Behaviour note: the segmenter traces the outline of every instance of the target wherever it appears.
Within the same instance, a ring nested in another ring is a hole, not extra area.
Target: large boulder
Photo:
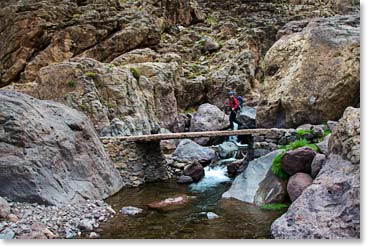
[[[57,205],[89,199],[104,199],[118,191],[122,185],[121,177],[110,161],[93,127],[84,114],[58,103],[38,100],[23,94],[6,91],[0,91],[0,170],[0,195],[7,197],[11,200],[43,203]]]
[[[205,147],[201,146],[193,141],[188,139],[185,139],[180,142],[175,151],[173,154],[174,159],[180,161],[185,162],[189,162],[197,160],[201,163],[209,163],[213,160],[216,159],[216,155],[214,150],[208,147]]]
[[[316,153],[315,151],[308,147],[303,147],[293,150],[285,152],[281,158],[280,162],[282,170],[287,173],[287,174],[292,175],[298,172],[312,173],[311,172],[311,165]]]
[[[358,14],[349,16],[338,16],[311,20],[301,31],[284,36],[275,43],[267,53],[265,58],[266,68],[266,76],[262,93],[262,98],[257,109],[257,127],[294,127],[306,123],[316,124],[328,120],[335,120],[341,117],[345,108],[349,106],[355,106],[359,104],[360,84],[360,18]]]
[[[268,203],[281,203],[285,199],[286,193],[286,181],[280,179],[272,173],[271,168],[273,159],[282,151],[280,150],[276,150],[264,156],[249,162],[248,166],[244,172],[241,175],[237,176],[229,190],[224,193],[221,197],[226,199],[233,198],[242,201],[255,204],[260,205]]]
[[[237,114],[237,120],[240,124],[240,126],[238,126],[242,129],[247,129],[256,128],[256,109],[251,107],[245,106],[243,107],[242,107],[240,112],[241,113]]]
[[[326,160],[326,156],[323,154],[316,154],[316,155],[313,160],[311,166],[311,176],[312,178],[316,178],[321,169],[324,164]]]
[[[324,165],[316,178],[292,204],[286,213],[276,220],[271,227],[271,233],[275,238],[292,239],[302,239],[321,238],[328,239],[351,238],[360,238],[360,168],[359,154],[360,142],[360,109],[347,108],[342,119],[341,119],[331,135],[329,150],[330,153]]]
[[[290,198],[292,202],[296,200],[309,185],[311,185],[313,180],[309,174],[299,172],[291,176],[288,181],[287,186],[287,191]]]
[[[239,148],[234,142],[230,142],[226,141],[218,146],[218,154],[220,158],[224,159],[229,158],[233,158],[238,150],[239,150]]]

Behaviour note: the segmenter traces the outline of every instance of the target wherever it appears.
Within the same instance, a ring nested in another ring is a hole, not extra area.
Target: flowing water
[[[129,239],[223,239],[231,238],[236,239],[245,238],[249,239],[260,238],[271,238],[270,227],[272,222],[285,211],[268,211],[262,210],[258,207],[234,200],[226,200],[220,199],[222,194],[230,187],[231,180],[225,175],[226,169],[225,167],[218,166],[213,168],[205,167],[205,176],[199,183],[188,185],[179,185],[173,180],[168,182],[150,183],[138,188],[124,188],[117,194],[106,201],[117,211],[126,206],[132,206],[143,208],[144,212],[135,216],[125,216],[119,213],[102,226],[100,233],[102,238]],[[192,197],[186,205],[179,206],[172,210],[164,211],[160,211],[148,209],[146,205],[151,202],[162,200],[178,195],[187,195]],[[206,217],[206,212],[213,212],[221,217],[210,220]]]

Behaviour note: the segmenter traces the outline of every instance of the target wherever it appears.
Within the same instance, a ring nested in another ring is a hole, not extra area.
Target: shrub
[[[289,207],[289,205],[287,204],[277,204],[273,203],[275,204],[265,204],[260,207],[261,209],[266,210],[273,210],[273,211],[277,210],[281,210]]]
[[[331,131],[329,130],[325,130],[324,133],[324,137],[325,137],[330,134],[331,134]]]
[[[75,87],[76,86],[76,82],[74,80],[71,80],[67,81],[67,86],[71,88]]]
[[[80,104],[80,107],[82,111],[87,111],[88,110],[88,106],[86,104],[82,104],[81,106]]]
[[[137,68],[133,68],[133,67],[129,69],[133,76],[136,80],[140,80],[139,79],[141,75],[140,72]]]
[[[313,130],[308,130],[300,129],[296,131],[297,137],[299,138],[303,137],[303,135],[307,133],[312,134],[314,133]]]

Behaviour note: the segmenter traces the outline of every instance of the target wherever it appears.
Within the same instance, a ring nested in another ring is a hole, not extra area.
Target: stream
[[[119,212],[105,224],[101,226],[99,233],[103,239],[223,239],[244,239],[271,238],[270,230],[270,226],[273,221],[281,215],[285,211],[269,211],[263,210],[256,206],[248,204],[235,200],[227,200],[221,199],[221,195],[230,187],[232,180],[226,176],[226,166],[205,167],[205,176],[199,183],[188,185],[183,185],[177,184],[174,179],[167,182],[148,183],[143,186],[136,188],[124,188],[118,193],[106,201],[117,211],[126,206],[132,206],[144,209],[143,213],[133,216],[129,216],[123,215]],[[173,210],[161,211],[149,209],[146,205],[151,202],[162,200],[179,195],[187,195],[192,197],[187,204],[181,206]],[[221,217],[210,220],[206,217],[206,212],[213,212]]]

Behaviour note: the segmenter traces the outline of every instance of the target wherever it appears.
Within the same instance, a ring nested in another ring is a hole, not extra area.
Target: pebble
[[[216,214],[212,212],[208,212],[207,215],[207,217],[209,220],[218,218],[220,217]]]
[[[99,238],[99,234],[95,233],[97,232],[92,232],[89,234],[89,238],[94,239]]]
[[[144,211],[142,210],[144,209],[136,208],[138,207],[126,206],[128,207],[124,207],[121,209],[121,213],[127,215],[133,216],[138,214]]]

